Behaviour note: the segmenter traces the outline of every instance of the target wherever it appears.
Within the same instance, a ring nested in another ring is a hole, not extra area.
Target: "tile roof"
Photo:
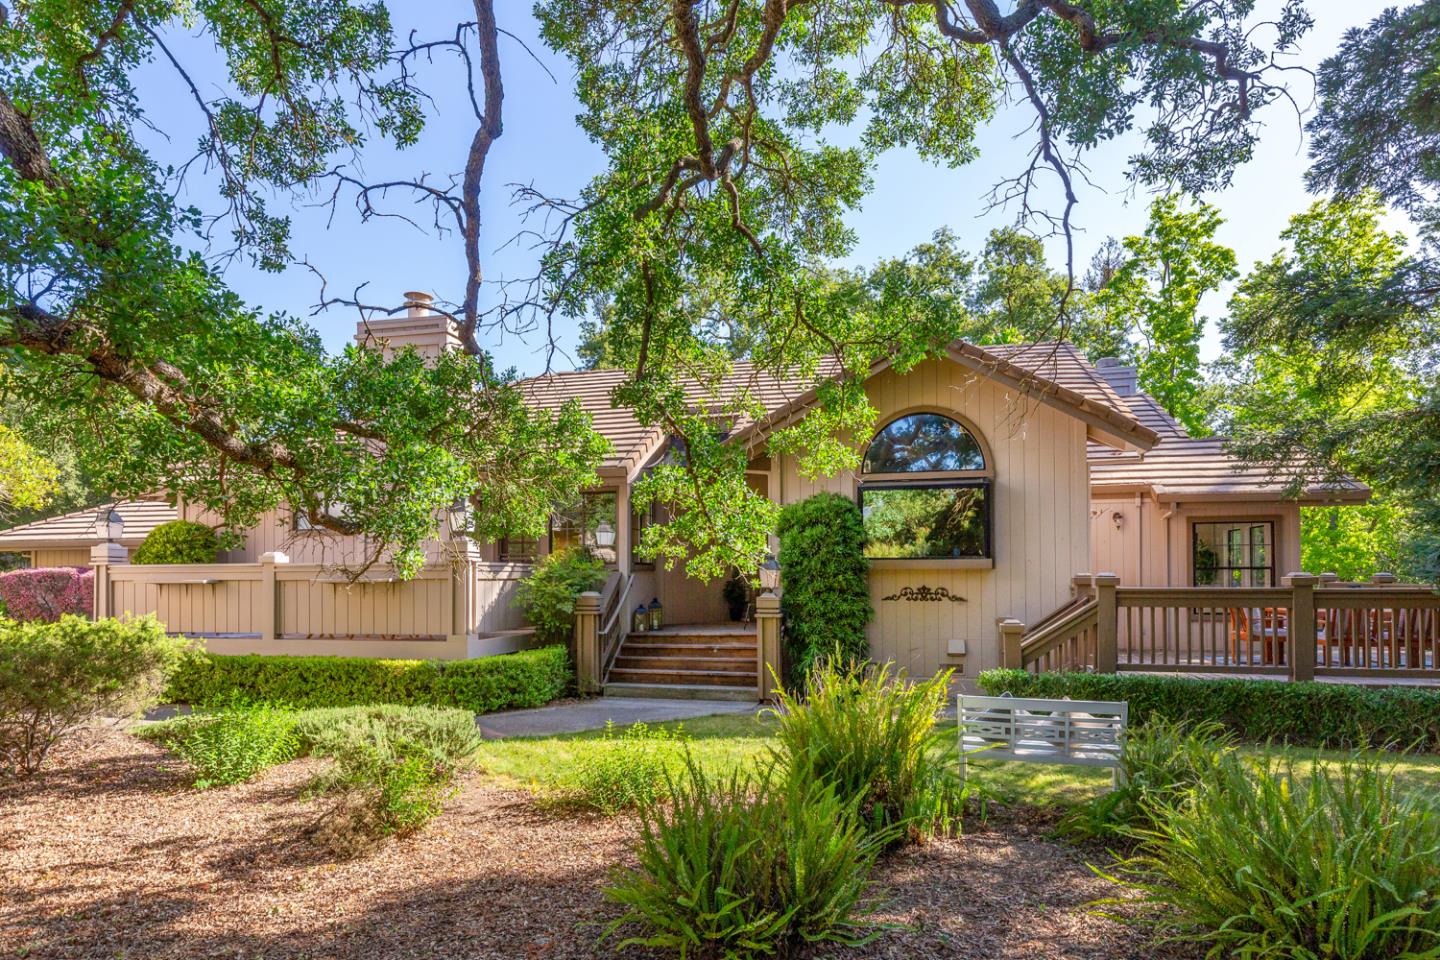
[[[1264,465],[1246,463],[1223,450],[1224,438],[1192,438],[1182,434],[1166,436],[1151,450],[1139,457],[1118,455],[1113,451],[1091,444],[1089,456],[1092,495],[1149,490],[1157,499],[1174,500],[1190,498],[1276,500],[1285,497],[1286,477],[1272,475],[1272,471]],[[1300,498],[1300,503],[1364,502],[1370,495],[1369,487],[1358,481],[1349,478],[1336,483],[1309,483]]]
[[[1073,346],[1067,343],[1011,344],[981,347],[961,342],[951,347],[952,358],[993,375],[1011,379],[1019,388],[1091,416],[1121,436],[1131,437],[1146,446],[1155,441],[1150,428],[1131,413],[1121,396],[1099,375]],[[551,410],[574,398],[591,415],[594,428],[612,442],[612,452],[602,468],[612,471],[632,470],[647,461],[663,442],[663,431],[641,425],[630,409],[611,406],[610,395],[627,377],[624,370],[597,370],[553,373],[523,381],[519,385],[533,404]],[[758,429],[801,410],[814,399],[814,384],[838,371],[838,364],[832,360],[822,363],[813,377],[778,377],[747,362],[736,362],[713,394],[723,402],[752,401],[767,413],[760,423],[744,420],[734,425],[736,432]],[[705,400],[708,394],[697,384],[690,390],[697,403]]]
[[[40,549],[52,546],[80,546],[100,544],[104,538],[97,528],[97,516],[102,507],[99,506],[35,521],[0,532],[0,550],[17,550]],[[122,517],[124,524],[121,542],[128,545],[136,545],[158,525],[178,518],[177,508],[163,501],[133,500],[119,502],[111,505]]]

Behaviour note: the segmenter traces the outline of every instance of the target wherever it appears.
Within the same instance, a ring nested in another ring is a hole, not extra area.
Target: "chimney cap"
[[[1119,367],[1123,365],[1118,357],[1110,356],[1099,358],[1095,364],[1097,368],[1106,368]]]
[[[432,294],[422,291],[407,291],[403,293],[406,304],[429,305],[432,303],[434,298]]]

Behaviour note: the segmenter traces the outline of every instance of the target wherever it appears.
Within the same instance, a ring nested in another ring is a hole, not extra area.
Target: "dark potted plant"
[[[737,574],[725,582],[723,595],[728,608],[729,617],[732,622],[739,622],[744,619],[748,609],[750,596],[749,586],[745,578]]]

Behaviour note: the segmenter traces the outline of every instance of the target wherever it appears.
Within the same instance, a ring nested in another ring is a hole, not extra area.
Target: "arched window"
[[[965,428],[953,419],[937,413],[917,413],[898,418],[878,432],[868,448],[862,467],[862,473],[902,473],[974,471],[986,469],[985,459],[978,442]]]
[[[878,431],[866,451],[858,494],[867,536],[866,555],[875,560],[988,560],[991,556],[991,479],[984,474],[989,466],[979,440],[956,420],[939,413],[920,412],[901,416]]]

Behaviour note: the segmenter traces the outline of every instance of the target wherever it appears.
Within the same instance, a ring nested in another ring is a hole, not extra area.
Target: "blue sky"
[[[510,203],[513,183],[529,183],[553,196],[573,196],[601,167],[601,153],[576,127],[571,68],[541,44],[528,3],[511,0],[498,4],[501,25],[517,37],[501,39],[505,88],[504,133],[490,154],[485,178],[483,244],[488,280],[522,277],[533,271],[534,257],[525,244],[510,241],[522,227],[519,210]],[[981,136],[979,160],[956,170],[926,164],[909,151],[892,151],[879,162],[874,191],[850,219],[860,238],[851,262],[858,265],[902,253],[947,225],[971,248],[978,251],[989,229],[1013,221],[1014,210],[985,211],[988,188],[1017,168],[1031,142],[1022,131],[1030,119],[1027,106],[1017,105],[1004,111]],[[363,282],[368,301],[398,303],[402,291],[421,288],[457,300],[462,291],[464,264],[458,238],[422,232],[398,220],[361,222],[352,205],[342,202],[331,220],[330,210],[286,197],[272,200],[272,210],[289,209],[294,220],[295,247],[325,272],[333,292],[348,293]],[[1267,127],[1255,159],[1239,171],[1228,191],[1208,197],[1227,219],[1217,239],[1236,250],[1242,270],[1274,252],[1287,218],[1314,200],[1304,191],[1305,145],[1293,111],[1278,105],[1267,109]],[[375,180],[427,171],[436,178],[461,169],[473,127],[459,70],[439,60],[421,80],[435,98],[435,114],[418,146],[400,154],[382,142],[366,152],[362,176]],[[1094,186],[1082,187],[1075,219],[1079,227],[1077,265],[1081,269],[1104,238],[1142,231],[1149,197],[1131,194],[1123,171],[1134,140],[1112,144],[1087,156]],[[320,291],[314,274],[300,266],[280,274],[264,273],[237,262],[229,266],[229,283],[253,305],[309,317],[333,350],[354,334],[355,311],[339,308],[310,317]],[[199,135],[198,114],[187,92],[163,64],[154,63],[139,78],[151,120],[172,139],[156,142],[157,153],[178,164]],[[1380,4],[1342,0],[1309,0],[1316,25],[1291,63],[1313,67],[1334,50],[1346,28],[1363,24],[1380,11]],[[457,3],[392,4],[398,35],[415,28],[421,38],[449,34],[470,5]],[[490,344],[501,363],[531,374],[544,366],[543,341],[538,335],[525,341],[510,337]],[[178,35],[170,42],[208,97],[215,92],[213,54],[196,39]],[[213,182],[199,175],[190,178],[188,200],[204,207],[213,202]],[[1204,305],[1211,319],[1224,310],[1224,291]],[[1295,72],[1298,100],[1309,103],[1309,81]],[[396,194],[394,209],[414,213],[406,197]],[[1212,329],[1205,351],[1212,358],[1219,349]],[[1061,265],[1062,248],[1052,243],[1052,260]],[[563,330],[561,344],[574,344],[573,330]],[[1260,0],[1260,14],[1279,3]],[[566,369],[572,362],[561,356],[555,366]]]

